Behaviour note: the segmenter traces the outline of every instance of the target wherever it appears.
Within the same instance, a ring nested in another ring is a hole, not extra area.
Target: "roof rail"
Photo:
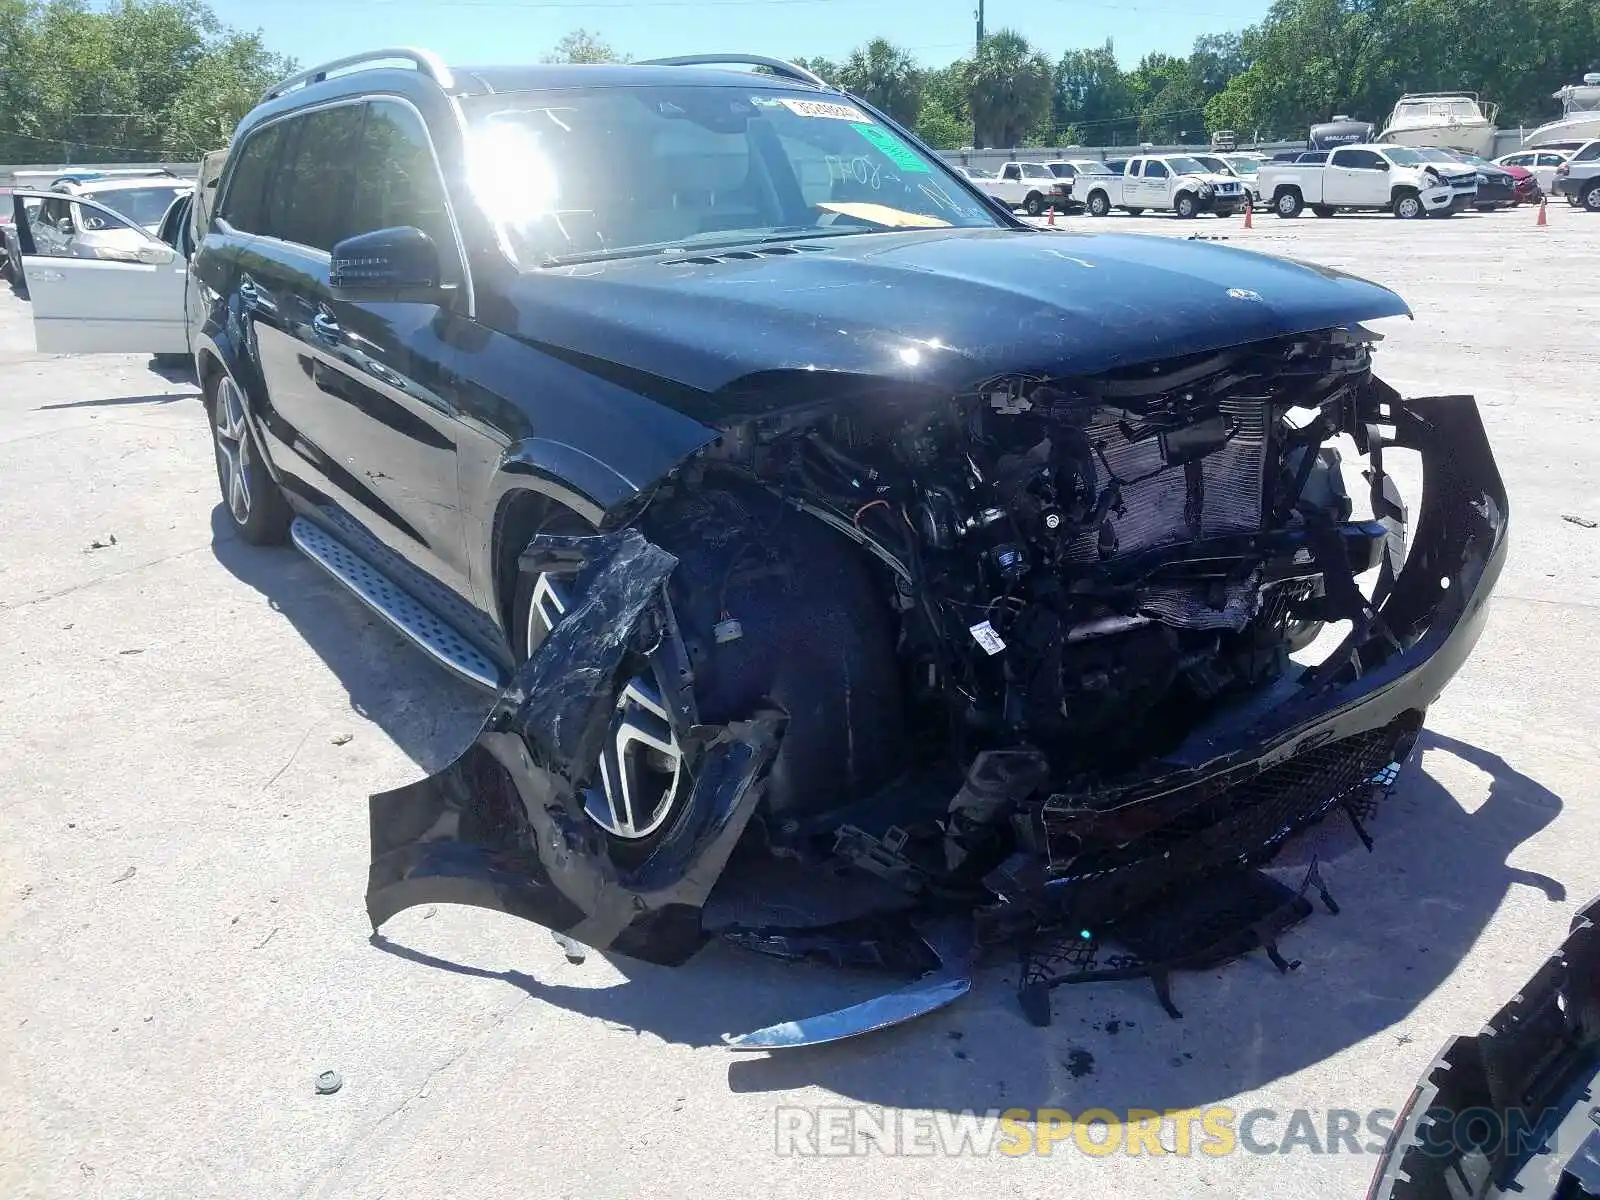
[[[644,60],[638,65],[740,65],[762,67],[779,76],[819,87],[831,87],[824,79],[807,69],[783,60],[760,55],[739,53],[711,53]]]
[[[443,89],[448,90],[454,87],[454,78],[450,69],[440,57],[428,50],[406,47],[374,50],[328,62],[293,75],[277,83],[262,96],[261,103],[274,99],[297,87],[323,82],[331,73],[347,68],[398,60],[408,61]]]

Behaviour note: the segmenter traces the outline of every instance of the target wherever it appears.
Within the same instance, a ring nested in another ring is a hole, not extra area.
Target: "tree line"
[[[1148,53],[1129,70],[1119,64],[1113,44],[1066,50],[1055,60],[1014,30],[988,35],[970,57],[931,67],[888,39],[874,38],[839,61],[802,57],[794,60],[885,110],[940,148],[1197,142],[1224,127],[1250,139],[1301,138],[1310,124],[1342,113],[1381,123],[1402,91],[1469,90],[1500,104],[1500,126],[1534,125],[1558,114],[1549,93],[1600,66],[1600,2],[1587,0],[1276,0],[1259,25],[1197,39],[1188,55]],[[0,0],[0,162],[188,160],[223,144],[266,87],[294,69],[294,62],[268,50],[261,34],[228,28],[202,0],[120,0],[102,9],[82,0]],[[625,60],[598,36],[578,29],[560,40],[545,61],[596,62]]]
[[[293,62],[268,50],[261,35],[229,29],[199,0],[125,0],[109,8],[93,8],[81,0],[0,0],[0,162],[55,162],[192,161],[206,151],[226,146],[235,125],[271,84],[293,70]]]
[[[1560,114],[1551,92],[1600,67],[1600,2],[1580,0],[1276,0],[1261,22],[1242,31],[1200,36],[1187,56],[1150,52],[1129,70],[1120,67],[1113,44],[1067,50],[1056,61],[1015,31],[1001,30],[985,38],[972,57],[931,68],[886,38],[874,38],[839,61],[804,56],[793,60],[914,127],[924,140],[939,149],[1204,141],[1209,132],[1226,129],[1260,140],[1301,138],[1312,124],[1345,114],[1381,124],[1403,92],[1465,90],[1500,104],[1500,127],[1533,126]],[[581,30],[559,45],[552,61],[610,61],[618,58],[602,40]]]

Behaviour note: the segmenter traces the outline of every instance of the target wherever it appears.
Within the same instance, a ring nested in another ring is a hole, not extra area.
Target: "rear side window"
[[[295,122],[299,127],[292,160],[285,156],[280,169],[269,233],[284,240],[325,251],[350,233],[350,200],[356,172],[356,159],[365,105],[348,104],[309,113]]]
[[[417,227],[430,235],[438,249],[446,280],[458,277],[458,254],[439,168],[420,117],[410,107],[390,101],[369,102],[360,142],[359,164],[355,176],[349,233],[354,234],[395,227]]]
[[[245,233],[261,233],[264,203],[275,169],[282,138],[283,124],[277,123],[251,133],[237,154],[237,161],[222,204],[217,215],[235,230]]]
[[[1595,141],[1582,148],[1575,156],[1573,161],[1584,162],[1600,159],[1600,141]]]

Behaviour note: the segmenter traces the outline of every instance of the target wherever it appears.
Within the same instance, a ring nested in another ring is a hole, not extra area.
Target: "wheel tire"
[[[1182,219],[1192,219],[1196,217],[1198,210],[1196,198],[1187,192],[1181,192],[1174,200],[1174,210],[1177,216]]]
[[[1042,195],[1035,192],[1029,194],[1024,201],[1024,210],[1030,217],[1037,217],[1042,215],[1044,211],[1044,204]]]
[[[1587,211],[1600,213],[1600,182],[1590,186],[1582,195],[1582,205]]]
[[[1414,192],[1403,192],[1394,197],[1392,204],[1392,213],[1398,219],[1410,220],[1419,218],[1425,215],[1425,210],[1420,197]],[[1446,215],[1451,211],[1447,208],[1440,215]]]
[[[1331,218],[1335,215],[1336,209],[1328,205],[1319,204],[1312,206],[1312,210],[1318,218]]]
[[[286,541],[293,515],[281,490],[271,477],[246,417],[243,392],[227,373],[220,373],[207,389],[206,411],[212,433],[222,505],[241,540],[253,545],[278,545]]]
[[[1108,196],[1103,192],[1096,191],[1091,193],[1087,200],[1087,210],[1089,215],[1095,217],[1105,217],[1109,215],[1110,207]]]
[[[1304,209],[1304,202],[1301,194],[1297,189],[1289,188],[1279,193],[1275,196],[1273,205],[1276,215],[1281,218],[1290,219],[1297,218]]]

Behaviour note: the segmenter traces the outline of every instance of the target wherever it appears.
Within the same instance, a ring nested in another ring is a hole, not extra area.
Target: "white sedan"
[[[1548,195],[1553,194],[1557,169],[1571,157],[1570,152],[1545,149],[1529,149],[1508,154],[1494,160],[1496,165],[1521,167],[1534,175],[1542,192]]]

